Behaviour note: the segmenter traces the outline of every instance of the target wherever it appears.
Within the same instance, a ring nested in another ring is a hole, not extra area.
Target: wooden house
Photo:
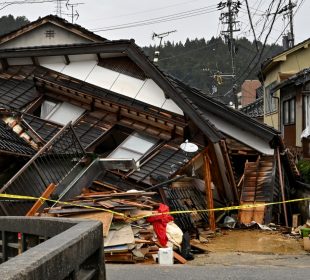
[[[295,175],[282,142],[280,132],[255,120],[240,112],[230,108],[206,94],[185,84],[163,72],[151,62],[133,40],[107,40],[55,16],[48,16],[0,38],[0,104],[3,109],[2,116],[8,125],[17,122],[36,144],[39,153],[41,148],[48,152],[46,145],[53,143],[55,135],[71,122],[73,131],[70,135],[80,143],[81,148],[74,150],[79,155],[78,160],[83,162],[81,154],[91,154],[101,159],[134,159],[138,168],[109,166],[100,176],[110,184],[117,184],[128,188],[147,189],[159,183],[176,179],[181,187],[202,186],[201,197],[205,198],[208,208],[223,206],[276,202],[289,198],[291,186]],[[288,207],[281,205],[239,210],[240,221],[247,224],[253,220],[262,223],[267,223],[273,220],[288,222]],[[0,191],[1,192],[40,196],[42,189],[37,190],[21,185],[17,188],[13,188],[10,180]],[[198,149],[193,152],[187,152],[179,146],[185,143],[193,144]],[[58,196],[63,198],[62,191],[68,193],[68,185],[58,189]],[[1,207],[10,215],[14,214],[5,203],[1,202]],[[210,224],[215,224],[214,216],[209,215]],[[179,175],[186,175],[186,180],[178,180]],[[67,33],[66,40],[62,42],[63,36]],[[54,180],[50,173],[50,183]],[[26,213],[26,208],[18,214]],[[60,148],[55,149],[55,154]]]

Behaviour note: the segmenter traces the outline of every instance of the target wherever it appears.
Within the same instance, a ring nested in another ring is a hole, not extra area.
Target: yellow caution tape
[[[36,198],[38,197],[26,196],[17,195],[7,194],[0,194],[0,198],[21,199],[19,200],[36,200],[47,201],[55,203],[64,204],[62,205],[76,206],[81,208],[85,208],[90,209],[101,211],[112,213],[112,214],[122,216],[126,218],[128,218],[125,214],[121,213],[106,209],[102,209],[102,208],[84,205],[82,205],[74,203],[62,201],[57,200],[49,199],[42,197]],[[1,203],[1,199],[0,201]]]
[[[141,216],[134,217],[130,217],[122,213],[106,209],[90,206],[69,202],[55,200],[42,197],[24,196],[20,195],[6,194],[0,194],[0,198],[4,198],[24,200],[36,200],[47,201],[51,202],[70,206],[74,206],[82,208],[92,209],[94,210],[106,212],[116,215],[121,216],[127,219],[134,221],[145,218],[158,215],[159,213],[155,213]],[[282,204],[291,203],[310,200],[310,197],[306,198],[302,198],[283,201],[277,202],[264,203],[250,204],[245,204],[236,206],[232,206],[210,209],[199,209],[193,210],[173,211],[162,213],[161,214],[171,214],[169,215],[183,214],[196,213],[216,211],[227,211],[231,210],[250,209],[265,206],[275,205]]]

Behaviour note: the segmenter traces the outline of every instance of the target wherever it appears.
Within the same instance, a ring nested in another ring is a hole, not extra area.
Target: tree
[[[231,65],[231,60],[229,50],[227,46],[220,36],[217,38],[213,37],[208,41],[204,39],[197,39],[191,40],[187,39],[185,43],[180,42],[176,43],[167,41],[162,47],[160,51],[159,66],[163,71],[175,77],[192,86],[200,89],[205,92],[212,93],[214,97],[223,100],[227,103],[234,99],[231,93],[232,83],[232,79],[228,76],[232,72]],[[257,61],[259,57],[256,52],[256,47],[255,42],[251,42],[245,38],[236,39],[236,45],[238,50],[236,56],[236,69],[238,85],[240,86],[245,79],[257,79],[257,74],[260,68],[260,63]],[[273,56],[283,50],[279,45],[267,45],[262,56],[261,62],[267,58]],[[145,53],[152,59],[156,46],[144,47]],[[262,49],[262,43],[258,42],[259,49]],[[229,74],[226,76],[221,76],[221,74]],[[252,63],[249,66],[249,62],[253,59]]]
[[[2,16],[0,19],[0,36],[1,36],[17,29],[29,23],[29,21],[26,17],[22,16],[19,16],[15,18],[11,15],[7,15],[9,16]]]

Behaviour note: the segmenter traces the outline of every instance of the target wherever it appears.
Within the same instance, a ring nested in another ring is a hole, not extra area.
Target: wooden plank
[[[94,220],[101,221],[103,226],[103,236],[106,237],[108,236],[109,231],[113,218],[113,214],[108,212],[98,212],[94,213],[87,213],[72,215],[68,216],[71,218],[78,218]]]
[[[134,197],[147,196],[151,196],[157,194],[156,192],[142,192],[144,191],[138,192],[139,191],[135,192],[126,192],[116,193],[97,195],[82,195],[75,197],[78,198],[82,198],[80,199],[87,198],[105,198],[122,197]]]
[[[110,230],[104,242],[104,247],[108,247],[112,246],[128,244],[133,244],[135,243],[134,236],[131,226],[132,225],[124,225],[123,227],[117,230]]]
[[[213,196],[211,185],[211,178],[210,163],[210,159],[207,153],[208,152],[205,152],[204,157],[204,162],[205,172],[204,177],[206,193],[207,207],[209,209],[214,209],[214,205]],[[208,214],[210,230],[215,231],[216,228],[214,211],[209,211]]]
[[[204,252],[208,252],[208,250],[207,246],[203,244],[198,240],[192,240],[194,239],[190,240],[190,244],[191,246]]]
[[[27,212],[26,216],[34,216],[41,207],[45,202],[44,200],[38,199],[34,204],[31,209]],[[54,183],[51,183],[45,190],[42,194],[41,197],[46,199],[50,197],[50,196],[53,192],[55,190],[56,186]]]
[[[112,262],[129,263],[135,263],[135,261],[133,257],[132,253],[118,253],[114,254],[105,254],[105,261],[108,262]]]
[[[120,189],[115,186],[111,184],[101,182],[101,181],[96,180],[92,182],[94,183],[93,184],[101,186],[105,188],[110,189],[116,191],[120,191],[118,190]]]
[[[83,208],[78,208],[78,207],[76,208],[70,208],[60,209],[48,208],[48,213],[51,214],[66,215],[77,214],[85,212],[98,212],[99,210]]]
[[[182,264],[188,263],[187,262],[187,260],[180,255],[174,251],[173,254],[174,258]]]

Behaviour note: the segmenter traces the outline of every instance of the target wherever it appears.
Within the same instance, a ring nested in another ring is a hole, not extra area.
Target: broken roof
[[[36,152],[26,141],[15,132],[2,120],[0,120],[0,153],[17,155],[24,156],[33,156]]]
[[[126,55],[144,72],[146,77],[150,77],[164,92],[165,96],[173,100],[182,111],[195,123],[211,142],[217,142],[224,138],[223,133],[232,137],[264,153],[268,154],[272,153],[271,144],[275,142],[281,133],[265,125],[254,120],[242,113],[228,107],[197,90],[192,88],[173,78],[168,76],[161,71],[146,57],[141,49],[135,44],[133,40],[118,40],[116,41],[108,41],[97,43],[70,45],[34,47],[0,50],[0,58],[6,60],[9,58],[17,58],[51,56],[63,56],[87,54],[97,54],[98,57],[117,57]],[[98,93],[103,98],[111,98],[118,102],[122,101],[132,103],[132,98],[96,86],[71,78],[63,80],[46,76],[36,78],[37,83],[55,83],[60,84],[64,81],[74,80],[73,83],[68,82],[68,88],[75,85],[81,90],[85,89],[84,91],[98,96]],[[143,102],[135,100],[136,105],[145,106]]]

